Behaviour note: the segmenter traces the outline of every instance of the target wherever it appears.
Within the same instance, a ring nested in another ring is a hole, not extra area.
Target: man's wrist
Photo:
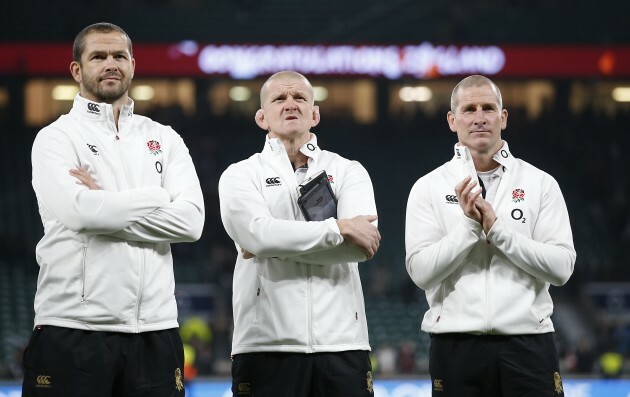
[[[343,237],[343,233],[341,231],[343,223],[346,223],[342,220],[337,220],[333,218],[329,218],[329,219],[324,220],[327,226],[337,234]]]

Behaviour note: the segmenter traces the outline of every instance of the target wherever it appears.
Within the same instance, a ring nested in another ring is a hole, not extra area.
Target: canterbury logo
[[[50,385],[51,383],[51,376],[43,375],[39,375],[41,376],[37,376],[37,383],[41,385]]]
[[[38,375],[36,379],[36,387],[45,388],[50,388],[51,386],[51,376],[47,375]]]
[[[554,382],[555,390],[558,395],[564,393],[564,391],[561,377],[559,373],[558,372],[554,372]]]
[[[269,177],[271,178],[266,178],[265,183],[266,181],[267,186],[277,186],[281,185],[281,182],[279,177]]]
[[[237,387],[237,395],[242,396],[240,395],[247,396],[251,395],[251,384],[246,382],[242,383],[239,383]]]
[[[95,145],[87,144],[88,147],[94,155],[99,155],[99,153],[96,146]]]
[[[456,195],[446,195],[445,198],[446,202],[450,204],[454,204],[458,203],[458,200]]]
[[[87,104],[88,112],[93,113],[100,113],[100,108],[98,104],[93,103],[89,103]]]
[[[183,382],[182,379],[182,373],[180,368],[176,368],[175,373],[175,387],[178,391],[182,391],[184,388]]]

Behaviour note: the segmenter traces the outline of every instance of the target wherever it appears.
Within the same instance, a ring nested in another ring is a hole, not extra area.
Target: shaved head
[[[263,85],[260,92],[260,99],[261,107],[263,107],[268,94],[268,90],[269,86],[272,82],[279,81],[283,81],[287,82],[294,81],[298,81],[302,82],[306,85],[310,92],[310,97],[314,99],[314,94],[313,89],[311,84],[306,77],[299,73],[294,71],[281,71],[276,73],[269,77]]]

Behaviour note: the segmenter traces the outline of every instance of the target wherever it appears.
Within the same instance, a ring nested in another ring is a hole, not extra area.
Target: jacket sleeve
[[[327,225],[334,219],[318,222],[311,222],[277,219],[272,216],[262,194],[259,190],[259,185],[254,172],[245,163],[239,163],[230,166],[222,175],[219,182],[219,189],[220,209],[222,221],[228,235],[242,248],[259,257],[286,257],[316,252],[332,248],[341,244],[343,240],[342,236],[334,230],[334,226]]]
[[[358,162],[352,161],[343,176],[344,179],[333,182],[340,184],[337,191],[338,207],[338,219],[349,219],[361,215],[377,215],[373,187],[367,170]],[[326,265],[353,262],[362,262],[367,259],[366,255],[357,247],[346,242],[335,247],[310,254],[298,255],[288,258],[293,261],[321,265]],[[339,230],[335,223],[337,234]]]
[[[81,167],[81,163],[74,144],[64,132],[54,127],[47,127],[38,134],[32,147],[32,165],[33,169],[32,182],[39,204],[44,206],[63,225],[76,232],[99,234],[111,233],[123,229],[156,209],[169,203],[168,191],[160,187],[146,187],[119,192],[96,190],[90,190],[76,183],[76,179],[68,171]]]
[[[576,258],[568,212],[560,189],[555,179],[548,175],[543,181],[540,211],[533,227],[532,238],[514,231],[499,217],[488,234],[488,240],[512,262],[521,269],[532,276],[556,286],[562,285],[567,282],[573,271]]]
[[[169,193],[170,201],[167,205],[160,207],[113,235],[127,240],[157,243],[163,242],[170,243],[195,241],[200,238],[205,220],[203,195],[195,168],[187,147],[179,135],[172,131],[176,137],[173,144],[173,148],[165,162],[163,187]]]
[[[414,283],[424,290],[430,289],[436,286],[462,265],[467,255],[474,245],[478,242],[481,231],[481,224],[469,218],[462,211],[461,221],[450,230],[444,230],[438,217],[438,209],[434,208],[429,193],[431,189],[428,180],[424,176],[413,187],[410,193],[407,206],[405,235],[406,255],[406,269]]]

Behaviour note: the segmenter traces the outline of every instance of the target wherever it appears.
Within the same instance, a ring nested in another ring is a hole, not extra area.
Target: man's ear
[[[313,121],[311,125],[311,127],[314,127],[319,124],[320,120],[320,117],[319,106],[313,106]]]
[[[77,83],[81,83],[81,68],[79,63],[75,61],[72,61],[70,65],[70,71],[73,78]]]
[[[502,109],[501,116],[502,121],[501,122],[501,129],[504,130],[505,130],[507,126],[508,112],[506,109]]]
[[[452,132],[457,132],[457,128],[455,124],[455,114],[451,111],[450,110],[447,114],[447,121]]]
[[[265,118],[265,111],[261,108],[256,112],[255,116],[255,120],[258,126],[262,129],[266,131],[268,131],[269,126]]]

